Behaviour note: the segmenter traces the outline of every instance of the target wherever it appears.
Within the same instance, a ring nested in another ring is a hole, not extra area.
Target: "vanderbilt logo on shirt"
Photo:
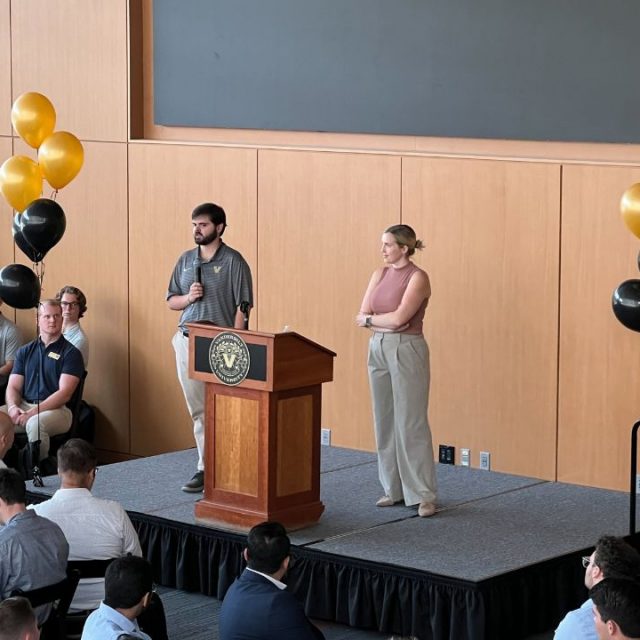
[[[219,378],[221,382],[227,385],[237,385],[245,379],[248,373],[250,364],[250,354],[247,346],[240,336],[230,332],[225,332],[220,334],[213,339],[210,345],[209,352],[209,362],[212,372]]]
[[[222,267],[220,266],[214,266],[213,269],[214,273],[216,273],[216,274],[220,273]]]

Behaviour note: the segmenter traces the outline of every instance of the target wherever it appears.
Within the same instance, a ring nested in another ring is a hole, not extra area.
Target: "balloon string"
[[[52,192],[50,200],[51,198],[54,202],[55,201],[58,193],[58,190],[56,189]]]
[[[42,291],[45,272],[45,265],[44,260],[39,263],[33,263],[34,271],[38,278],[40,285]]]

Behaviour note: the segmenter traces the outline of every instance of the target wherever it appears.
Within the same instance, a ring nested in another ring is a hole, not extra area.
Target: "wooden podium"
[[[288,530],[301,528],[317,522],[324,510],[320,497],[321,383],[332,381],[334,353],[294,332],[272,334],[224,328],[205,323],[189,323],[189,376],[206,382],[205,417],[205,476],[204,497],[194,505],[196,519],[204,523],[244,531],[264,520],[280,521]]]

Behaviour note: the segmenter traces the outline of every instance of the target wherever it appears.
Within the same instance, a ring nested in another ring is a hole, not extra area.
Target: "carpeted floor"
[[[198,594],[160,587],[158,589],[165,607],[169,636],[170,640],[219,640],[218,629],[218,619],[221,602],[213,598]],[[316,621],[327,640],[387,640],[392,636],[372,631],[354,629],[347,626]],[[553,631],[543,635],[532,636],[526,640],[553,640]]]

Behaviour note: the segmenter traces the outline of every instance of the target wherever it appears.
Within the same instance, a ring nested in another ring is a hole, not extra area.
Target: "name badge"
[[[48,357],[53,359],[55,360],[59,360],[60,358],[60,354],[52,352],[48,352]]]

